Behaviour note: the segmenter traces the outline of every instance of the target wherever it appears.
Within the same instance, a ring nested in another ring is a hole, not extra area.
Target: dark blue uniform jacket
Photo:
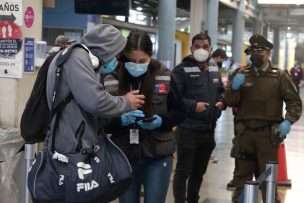
[[[199,68],[196,62],[191,56],[187,56],[180,64],[174,68],[173,72],[175,76],[186,107],[187,115],[186,119],[179,126],[189,129],[201,131],[214,131],[217,119],[221,116],[221,111],[215,107],[216,102],[222,101],[223,97],[224,88],[218,66],[216,64],[209,62],[208,67],[204,69]],[[204,111],[199,113],[195,112],[196,102],[206,102],[210,104],[208,108]]]

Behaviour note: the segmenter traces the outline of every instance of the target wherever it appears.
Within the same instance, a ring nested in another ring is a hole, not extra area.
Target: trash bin
[[[15,128],[4,129],[0,128],[0,189],[0,203],[23,203],[25,198],[26,181],[26,162],[24,158],[24,142],[20,135],[20,130]]]

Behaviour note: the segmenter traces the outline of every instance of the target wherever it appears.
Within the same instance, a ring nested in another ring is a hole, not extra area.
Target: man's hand
[[[206,109],[209,105],[209,103],[203,102],[197,102],[196,105],[195,112],[202,112],[206,110]]]
[[[223,102],[218,102],[214,105],[220,110],[223,110],[225,106]]]
[[[135,91],[131,91],[126,94],[125,96],[130,102],[132,111],[133,110],[135,110],[143,106],[145,102],[145,100],[144,102],[145,96],[143,95],[139,95],[139,90],[133,90]]]

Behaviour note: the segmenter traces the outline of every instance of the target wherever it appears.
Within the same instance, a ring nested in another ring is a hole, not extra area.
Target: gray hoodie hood
[[[97,25],[83,36],[81,40],[81,43],[85,45],[89,48],[93,55],[94,55],[98,58],[101,63],[107,62],[108,61],[121,52],[124,48],[126,44],[126,38],[122,36],[122,35],[119,30],[111,25],[107,24],[101,24]]]

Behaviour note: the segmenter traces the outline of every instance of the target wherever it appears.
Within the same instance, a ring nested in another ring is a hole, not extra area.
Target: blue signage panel
[[[25,38],[24,43],[24,72],[33,72],[34,70],[34,53],[35,39],[33,38]]]

